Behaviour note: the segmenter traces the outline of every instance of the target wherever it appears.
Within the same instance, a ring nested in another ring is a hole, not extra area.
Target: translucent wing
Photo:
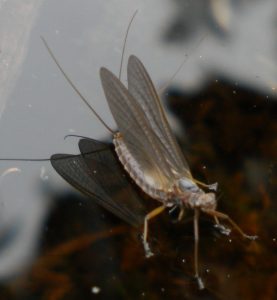
[[[145,181],[156,189],[170,190],[178,178],[185,177],[192,178],[189,168],[171,131],[153,85],[149,77],[141,63],[133,55],[128,62],[128,78],[130,91],[120,82],[118,78],[105,68],[101,68],[100,75],[104,91],[113,116],[123,137],[124,142],[130,153],[140,167],[141,172],[145,174]]]
[[[103,143],[98,143],[92,140],[80,140],[80,147],[83,151],[83,155],[78,155],[56,154],[51,157],[51,162],[54,168],[64,179],[81,192],[88,196],[93,198],[96,202],[120,218],[134,226],[138,226],[142,224],[146,214],[146,210],[137,192],[131,184],[122,167],[115,156],[112,150],[109,146],[103,147]]]
[[[136,56],[130,56],[129,58],[127,71],[128,77],[128,90],[136,100],[142,108],[147,118],[152,129],[162,145],[162,155],[166,156],[170,164],[174,169],[175,171],[184,176],[192,177],[190,173],[189,167],[174,136],[173,135],[165,114],[165,113],[155,88],[150,77],[142,63]]]
[[[163,155],[163,145],[152,129],[146,116],[142,108],[115,75],[105,68],[101,68],[100,75],[104,91],[110,108],[119,130],[123,137],[124,142],[132,156],[137,162],[147,182],[147,178],[151,178],[151,182],[154,182],[155,188],[160,189],[167,189],[171,187],[173,180],[172,172],[167,160],[167,157]]]

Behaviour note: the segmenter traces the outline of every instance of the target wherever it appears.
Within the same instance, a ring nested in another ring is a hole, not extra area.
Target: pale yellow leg
[[[146,257],[148,258],[154,255],[152,253],[148,243],[147,241],[148,233],[148,223],[150,219],[152,219],[161,213],[165,210],[165,206],[163,205],[156,208],[146,215],[144,219],[144,226],[143,243]]]
[[[198,227],[199,221],[199,210],[197,207],[194,211],[194,244],[195,242],[194,249],[194,263],[195,277],[197,281],[199,289],[204,289],[204,285],[202,280],[199,274],[199,225]]]
[[[215,223],[218,225],[220,225],[218,218],[215,216],[214,217]]]
[[[258,238],[258,236],[251,236],[246,234],[228,215],[214,210],[202,210],[206,213],[214,217],[217,224],[220,225],[218,219],[219,218],[220,218],[229,222],[243,237],[252,240],[254,240]]]
[[[183,219],[184,213],[184,207],[181,207],[180,210],[178,217],[178,221],[181,221],[182,217]]]
[[[191,177],[192,181],[193,181],[199,185],[209,189],[210,190],[217,191],[218,183],[208,184],[202,182],[196,179],[192,178]]]

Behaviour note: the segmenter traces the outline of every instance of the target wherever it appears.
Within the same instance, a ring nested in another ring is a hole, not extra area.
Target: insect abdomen
[[[145,180],[145,176],[142,170],[137,162],[134,158],[130,153],[123,140],[121,136],[114,136],[113,142],[115,146],[115,150],[121,163],[130,176],[141,189],[148,195],[153,198],[162,202],[167,202],[169,196],[167,192],[161,189],[155,187],[150,184]]]

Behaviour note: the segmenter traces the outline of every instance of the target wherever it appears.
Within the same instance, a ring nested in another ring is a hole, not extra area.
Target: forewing
[[[172,175],[171,171],[168,167],[167,157],[163,156],[160,147],[162,146],[159,142],[158,138],[154,133],[142,109],[125,87],[109,70],[102,68],[100,72],[100,75],[104,91],[110,108],[119,130],[123,137],[124,142],[130,152],[139,165],[146,178],[151,177],[155,183],[155,188],[160,189],[165,189],[171,187]]]
[[[183,176],[191,177],[189,167],[172,132],[168,122],[163,108],[155,88],[150,77],[142,63],[136,56],[130,56],[129,58],[127,71],[128,77],[128,90],[143,110],[153,131],[162,145],[160,148],[162,152],[161,155],[163,155],[167,158],[170,165],[176,172]]]
[[[141,201],[138,194],[132,187],[123,172],[121,167],[114,156],[111,149],[107,148],[106,150],[91,152],[90,154],[71,156],[73,155],[61,154],[56,154],[51,157],[51,162],[54,168],[64,179],[81,192],[95,200],[99,204],[120,218],[134,226],[138,226],[142,224],[146,214],[146,210]],[[101,156],[97,155],[101,152]]]

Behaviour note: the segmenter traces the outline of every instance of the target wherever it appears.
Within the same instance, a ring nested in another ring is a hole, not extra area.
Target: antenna
[[[46,41],[42,35],[41,38],[47,50],[57,66],[67,81],[74,90],[85,104],[86,104],[93,113],[103,125],[105,128],[113,134],[115,134],[115,131],[110,128],[90,104],[85,97],[84,97],[76,86],[63,69],[59,63],[53,52]],[[128,34],[132,23],[135,17],[138,12],[138,10],[136,10],[132,16],[129,22],[126,32],[123,45],[123,51],[122,49],[120,68],[119,75],[119,79],[121,79],[121,76],[123,63],[127,40]],[[52,158],[41,158],[37,159],[27,158],[0,158],[0,161],[28,161],[37,162],[50,161],[54,159]],[[65,140],[69,137],[88,138],[80,135],[71,135],[69,134],[64,137]],[[100,151],[105,150],[105,148],[101,149],[100,150]],[[76,155],[72,155],[73,158]],[[85,154],[90,154],[88,153],[82,153]],[[71,156],[66,156],[69,157]],[[61,159],[63,158],[58,158]]]
[[[41,158],[37,159],[23,158],[1,158],[0,161],[29,161],[38,162],[45,161],[49,161],[52,159],[48,158]]]
[[[103,125],[107,130],[113,134],[115,134],[115,131],[114,131],[109,127],[95,110],[89,103],[69,77],[65,72],[54,55],[47,43],[45,39],[41,36],[41,38],[44,44],[50,55],[61,72],[70,85],[82,100],[89,108],[98,119]]]
[[[91,154],[96,153],[107,150],[109,148],[106,146],[102,146],[104,147],[93,151],[88,152],[84,152],[80,154],[67,154],[66,157],[62,158],[61,157],[57,158],[40,158],[36,159],[30,158],[0,158],[0,161],[19,161],[28,162],[43,162],[56,160],[60,160],[69,158],[73,158],[77,156],[83,155],[87,155]]]
[[[121,80],[122,69],[124,57],[124,55],[126,47],[127,40],[129,31],[134,19],[138,12],[138,10],[136,10],[132,16],[129,22],[126,32],[124,40],[122,52],[121,56],[121,60],[119,74],[119,80]]]

